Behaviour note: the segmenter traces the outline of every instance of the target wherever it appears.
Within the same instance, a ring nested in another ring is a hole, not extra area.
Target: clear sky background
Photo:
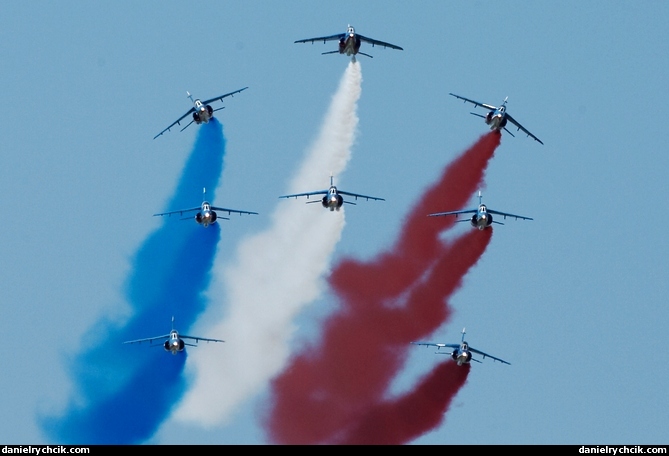
[[[0,280],[3,338],[0,409],[7,418],[0,430],[0,443],[50,443],[37,424],[38,415],[61,409],[73,392],[67,365],[86,344],[88,331],[103,317],[122,318],[129,311],[122,291],[134,252],[162,222],[150,215],[164,210],[196,137],[197,126],[151,138],[191,107],[184,91],[205,99],[249,85],[217,114],[228,140],[224,171],[216,198],[224,206],[258,211],[261,216],[222,222],[218,255],[234,260],[237,244],[268,226],[268,219],[315,136],[350,58],[319,53],[336,49],[336,44],[292,44],[298,39],[344,32],[349,22],[361,34],[402,46],[404,52],[362,45],[374,58],[359,57],[363,79],[359,110],[359,133],[349,165],[338,184],[387,199],[346,208],[346,225],[332,261],[349,256],[367,260],[392,244],[409,209],[449,162],[489,130],[482,120],[469,114],[473,107],[447,95],[452,92],[497,106],[508,95],[508,112],[546,144],[506,133],[489,166],[483,196],[489,208],[534,217],[533,221],[511,221],[495,228],[491,244],[452,301],[454,316],[431,340],[455,344],[464,325],[470,345],[511,362],[475,364],[440,427],[414,441],[426,444],[667,443],[669,416],[668,262],[666,176],[669,165],[664,109],[669,105],[668,6],[666,2],[369,2],[120,2],[106,3],[66,2],[10,2],[0,16],[0,81],[4,109],[0,111],[0,200],[4,214],[0,229]],[[267,389],[244,402],[231,421],[205,428],[171,419],[156,433],[152,443],[267,443],[258,412],[270,397]],[[333,307],[328,295],[298,317],[294,346],[318,336],[319,322]],[[417,346],[396,386],[401,391],[443,359]],[[216,299],[192,331],[206,334],[209,320],[225,313],[226,301]]]

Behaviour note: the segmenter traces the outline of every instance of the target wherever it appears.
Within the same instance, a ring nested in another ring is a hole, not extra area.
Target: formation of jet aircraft
[[[503,216],[505,220],[508,217],[512,217],[516,219],[533,220],[532,218],[493,210],[488,208],[482,202],[482,196],[479,190],[479,204],[478,208],[463,210],[434,213],[427,215],[432,217],[441,216],[455,215],[456,217],[461,214],[474,214],[470,219],[458,220],[458,221],[463,222],[469,220],[472,226],[481,230],[490,227],[493,223],[505,225],[501,222],[493,220],[493,214]]]
[[[324,42],[338,40],[338,49],[333,51],[324,52],[321,54],[344,54],[355,59],[355,55],[360,54],[372,58],[373,56],[359,51],[362,42],[370,43],[372,47],[377,46],[399,50],[403,50],[403,48],[393,44],[366,37],[355,32],[354,26],[348,25],[346,32],[327,36],[304,39],[295,41],[295,43],[304,43],[311,42],[312,44],[317,41],[322,41]]]
[[[278,198],[295,198],[304,196],[308,198],[315,195],[325,195],[319,200],[309,201],[306,203],[316,203],[320,202],[324,208],[328,208],[332,211],[339,211],[344,203],[354,205],[356,205],[356,203],[345,201],[342,195],[350,196],[356,199],[361,198],[368,200],[375,200],[386,201],[382,198],[341,191],[333,183],[333,176],[330,176],[330,185],[329,189],[315,191],[281,196]]]
[[[212,206],[206,199],[206,187],[203,190],[203,201],[200,207],[177,210],[163,213],[154,214],[154,216],[170,216],[174,214],[182,215],[188,212],[198,211],[194,218],[196,222],[206,228],[210,225],[216,222],[217,219],[224,219],[229,220],[229,217],[219,217],[215,211],[225,212],[229,215],[233,213],[258,215],[257,212],[246,211]]]
[[[197,336],[180,335],[176,329],[174,329],[174,317],[172,317],[172,328],[170,333],[158,336],[122,342],[125,344],[130,344],[146,342],[150,344],[157,340],[161,340],[160,344],[152,345],[158,347],[163,346],[165,350],[170,352],[174,355],[184,350],[185,346],[197,346],[198,341],[215,342],[224,342],[223,340],[213,339]],[[192,344],[185,341],[186,340],[195,340],[196,344]]]
[[[194,100],[191,94],[187,91],[187,96],[193,104],[193,107],[178,119],[154,137],[153,139],[155,139],[171,129],[174,125],[179,125],[182,120],[192,113],[192,120],[180,130],[183,131],[194,122],[198,125],[202,123],[208,123],[213,117],[213,113],[224,108],[224,107],[213,109],[210,104],[215,101],[221,101],[228,96],[232,96],[247,89],[247,87],[235,91],[203,101],[199,99]]]
[[[298,40],[294,43],[338,41],[338,49],[321,54],[344,54],[352,57],[353,62],[358,54],[373,58],[368,54],[360,51],[361,43],[365,42],[372,45],[399,50],[404,48],[387,42],[376,40],[356,33],[354,27],[348,25],[346,32],[333,35]],[[506,110],[507,97],[499,107],[477,101],[450,93],[454,97],[489,110],[487,114],[470,113],[484,119],[491,129],[499,131],[503,129],[514,136],[506,127],[509,122],[541,144],[544,143],[514,119]],[[329,189],[280,196],[280,198],[292,198],[316,196],[323,196],[307,203],[321,203],[323,207],[332,211],[339,211],[344,203],[355,205],[356,203],[344,200],[343,196],[373,200],[386,201],[382,198],[343,191],[334,186],[332,174]],[[187,117],[192,114],[192,119],[180,130],[182,131],[192,124],[208,123],[212,119],[215,112],[225,107],[214,109],[210,104],[241,92],[249,87],[247,87],[206,100],[194,99],[188,91],[187,95],[193,104],[192,108],[153,138],[155,139],[183,121]],[[465,331],[463,327],[461,343],[455,344],[424,342],[411,342],[412,344],[437,347],[437,354],[449,354],[460,365],[468,364],[472,361],[482,362],[474,358],[472,354],[477,354],[505,364],[511,364],[506,361],[473,348],[464,339]],[[169,334],[123,342],[127,344],[162,341],[154,346],[162,346],[174,355],[184,350],[185,346],[197,346],[198,341],[217,342],[224,342],[223,340],[206,338],[198,336],[180,335],[174,328],[174,317],[172,317],[172,329]],[[457,221],[470,221],[472,226],[482,230],[489,227],[494,223],[503,224],[497,220],[493,221],[493,214],[517,219],[532,220],[532,218],[488,209],[482,202],[481,192],[479,191],[479,204],[478,208],[428,214],[432,217],[465,214],[473,214],[470,218]],[[230,219],[216,215],[216,211],[242,214],[258,214],[255,212],[217,207],[206,201],[206,189],[203,189],[203,203],[198,207],[177,210],[153,215],[156,216],[170,216],[176,214],[181,215],[190,212],[197,212],[194,218],[197,223],[205,227],[215,223],[217,219]],[[453,350],[446,353],[438,350],[445,347]],[[195,345],[185,340],[195,340]]]
[[[436,354],[450,354],[452,358],[456,361],[459,366],[470,363],[472,361],[481,363],[482,362],[472,357],[472,353],[480,355],[485,359],[487,357],[505,364],[510,365],[510,363],[499,358],[495,357],[471,347],[464,339],[465,333],[465,329],[463,327],[461,343],[459,344],[436,343],[430,342],[410,342],[415,345],[433,346],[438,348]],[[444,347],[453,348],[453,352],[440,352],[439,350]]]
[[[516,136],[506,128],[507,123],[510,122],[518,128],[518,131],[522,130],[525,133],[543,145],[543,142],[525,128],[510,115],[506,110],[506,105],[508,97],[505,98],[502,104],[498,107],[473,100],[451,93],[450,95],[475,105],[475,107],[480,106],[490,111],[485,116],[477,113],[471,112],[472,115],[478,116],[484,118],[486,124],[490,125],[491,130],[499,130],[503,129],[513,136]]]

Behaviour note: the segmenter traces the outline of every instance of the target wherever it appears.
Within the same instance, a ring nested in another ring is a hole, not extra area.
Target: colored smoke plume
[[[182,373],[186,359],[186,351],[173,356],[159,347],[151,349],[149,344],[123,345],[123,341],[156,336],[169,333],[171,317],[175,316],[175,328],[186,333],[206,304],[201,292],[208,285],[220,232],[218,223],[204,229],[192,221],[182,221],[177,217],[165,217],[160,227],[143,242],[133,260],[125,291],[130,315],[127,321],[121,325],[110,319],[101,320],[85,337],[83,351],[75,357],[70,368],[75,391],[62,415],[40,417],[43,430],[54,442],[76,444],[128,444],[139,443],[151,437],[184,391],[186,385]],[[225,147],[222,125],[215,120],[199,127],[197,139],[173,196],[165,210],[195,207],[201,202],[202,188],[212,189],[207,193],[212,199],[222,172]]]
[[[227,306],[225,318],[215,327],[215,333],[227,340],[222,352],[202,351],[190,355],[187,369],[194,368],[195,382],[174,415],[175,419],[210,425],[229,419],[239,405],[266,387],[270,379],[283,369],[288,360],[291,337],[295,329],[294,320],[300,311],[316,299],[326,286],[323,276],[330,269],[330,259],[345,224],[344,210],[337,212],[326,210],[319,204],[306,204],[304,199],[279,200],[267,230],[241,241],[232,264],[216,264],[216,278],[220,277],[222,291],[213,293],[223,297]],[[349,63],[326,114],[315,142],[308,151],[287,192],[294,193],[328,189],[329,175],[333,173],[338,182],[350,158],[358,124],[357,104],[361,94],[362,75],[359,63]]]
[[[397,398],[388,398],[388,388],[404,363],[411,342],[426,336],[448,321],[451,311],[445,301],[461,286],[463,277],[478,261],[491,239],[492,230],[471,230],[447,243],[440,239],[441,232],[456,223],[451,217],[427,217],[428,213],[461,208],[482,184],[486,167],[500,141],[499,132],[491,132],[483,137],[447,167],[439,180],[424,193],[406,220],[396,245],[367,264],[346,258],[333,271],[330,282],[340,301],[340,309],[325,321],[322,339],[317,347],[309,347],[292,359],[290,365],[272,383],[274,403],[266,424],[272,441],[280,443],[299,444],[334,443],[403,443],[431,429],[440,422],[435,416],[435,406],[443,415],[454,396],[466,380],[467,368],[455,376],[443,374],[453,369],[448,361],[412,390]],[[423,392],[431,390],[434,376],[444,382],[440,386],[451,394],[438,396],[428,405]],[[413,423],[405,423],[396,415],[406,408],[415,409]],[[390,427],[380,428],[370,424],[370,417]]]

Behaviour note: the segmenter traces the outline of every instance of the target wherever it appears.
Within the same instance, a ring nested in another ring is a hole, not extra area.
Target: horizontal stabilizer
[[[194,122],[193,121],[192,119],[191,122],[190,122],[184,127],[179,131],[183,131]]]

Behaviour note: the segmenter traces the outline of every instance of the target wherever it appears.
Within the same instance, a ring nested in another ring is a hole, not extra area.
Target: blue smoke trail
[[[101,321],[91,331],[84,343],[88,348],[76,358],[70,368],[76,391],[62,416],[41,417],[42,430],[58,443],[95,444],[127,444],[138,443],[150,438],[183,394],[186,384],[183,373],[186,357],[184,352],[173,356],[159,347],[153,348],[149,345],[122,345],[123,341],[160,335],[169,333],[171,317],[175,315],[175,328],[185,333],[204,309],[206,302],[200,291],[207,289],[220,232],[218,223],[204,229],[192,221],[181,221],[175,216],[165,218],[163,225],[146,240],[136,254],[126,285],[126,294],[132,315],[125,325],[121,326],[108,320]],[[222,125],[214,119],[211,123],[200,126],[196,142],[171,201],[165,210],[177,210],[199,206],[203,186],[209,189],[208,196],[212,197],[222,173],[225,144]]]

